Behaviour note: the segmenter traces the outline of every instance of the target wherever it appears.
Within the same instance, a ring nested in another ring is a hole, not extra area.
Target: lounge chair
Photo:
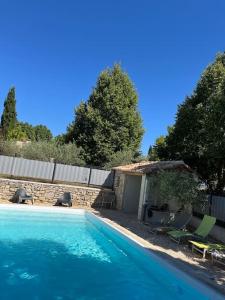
[[[16,197],[14,197],[17,203],[24,203],[28,200],[29,200],[33,203],[31,204],[34,204],[33,197],[31,195],[27,195],[26,190],[24,188],[20,188],[16,191],[15,196]]]
[[[56,206],[60,206],[64,204],[66,204],[70,207],[72,207],[72,196],[70,192],[64,192],[63,196],[61,197],[63,198],[59,198],[55,204]]]
[[[216,262],[223,265],[224,267],[225,265],[225,247],[224,250],[220,250],[216,249],[211,251],[212,263]]]
[[[203,258],[205,258],[206,254],[209,253],[213,253],[215,251],[225,251],[225,245],[213,243],[206,243],[195,241],[189,240],[189,244],[190,242],[192,247],[192,253],[195,250],[203,255]]]
[[[212,229],[216,221],[216,219],[217,218],[206,215],[204,215],[204,217],[201,222],[197,229],[192,233],[188,231],[177,230],[169,231],[168,234],[172,240],[173,240],[179,244],[182,241],[188,239],[203,241],[207,237],[209,233]]]
[[[173,230],[183,230],[185,229],[187,225],[190,221],[192,217],[192,214],[183,212],[184,213],[180,212],[182,213],[176,213],[173,219],[172,218],[168,225],[169,226],[160,226],[153,229],[154,233],[166,233]]]

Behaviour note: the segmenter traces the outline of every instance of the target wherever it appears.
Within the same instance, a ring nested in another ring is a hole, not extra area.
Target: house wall
[[[45,204],[52,205],[56,202],[58,198],[62,196],[64,192],[71,192],[73,199],[73,206],[89,207],[93,206],[97,202],[102,202],[102,194],[104,194],[104,198],[110,199],[114,199],[114,192],[110,190],[105,189],[93,188],[81,186],[76,186],[57,184],[40,183],[36,182],[17,180],[6,179],[0,178],[0,202],[7,202],[11,200],[14,195],[17,189],[22,187],[26,189],[27,193],[33,195],[34,203],[39,204]]]

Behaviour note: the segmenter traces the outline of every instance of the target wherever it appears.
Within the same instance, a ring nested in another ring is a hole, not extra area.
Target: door
[[[126,175],[124,190],[123,197],[123,211],[127,213],[137,214],[138,213],[139,199],[140,194],[141,182],[142,176]]]

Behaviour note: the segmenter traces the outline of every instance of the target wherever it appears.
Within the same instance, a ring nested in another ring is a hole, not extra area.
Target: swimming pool
[[[3,205],[0,209],[0,300],[7,300],[17,299],[32,300],[46,299],[50,300],[85,299],[174,299],[222,299],[219,294],[193,280],[165,264],[153,254],[143,249],[132,241],[92,214],[81,210],[75,210],[36,208],[31,208],[27,206],[21,206],[17,208],[13,206],[7,207]]]

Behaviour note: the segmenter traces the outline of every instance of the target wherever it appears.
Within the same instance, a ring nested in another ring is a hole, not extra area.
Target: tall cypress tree
[[[125,151],[129,150],[134,152],[138,150],[144,131],[142,125],[142,121],[137,106],[138,102],[138,98],[135,87],[126,73],[122,70],[120,65],[116,64],[112,69],[106,69],[100,74],[95,87],[87,102],[81,102],[75,112],[75,120],[68,128],[66,138],[67,142],[75,140],[78,146],[83,147],[85,154],[85,160],[90,164],[101,166],[108,162],[112,156],[117,152]]]
[[[7,133],[8,135],[9,131],[15,128],[17,121],[16,104],[15,93],[15,89],[13,86],[9,91],[6,99],[4,103],[4,108],[3,113],[1,119],[1,127],[4,138],[7,138]]]

